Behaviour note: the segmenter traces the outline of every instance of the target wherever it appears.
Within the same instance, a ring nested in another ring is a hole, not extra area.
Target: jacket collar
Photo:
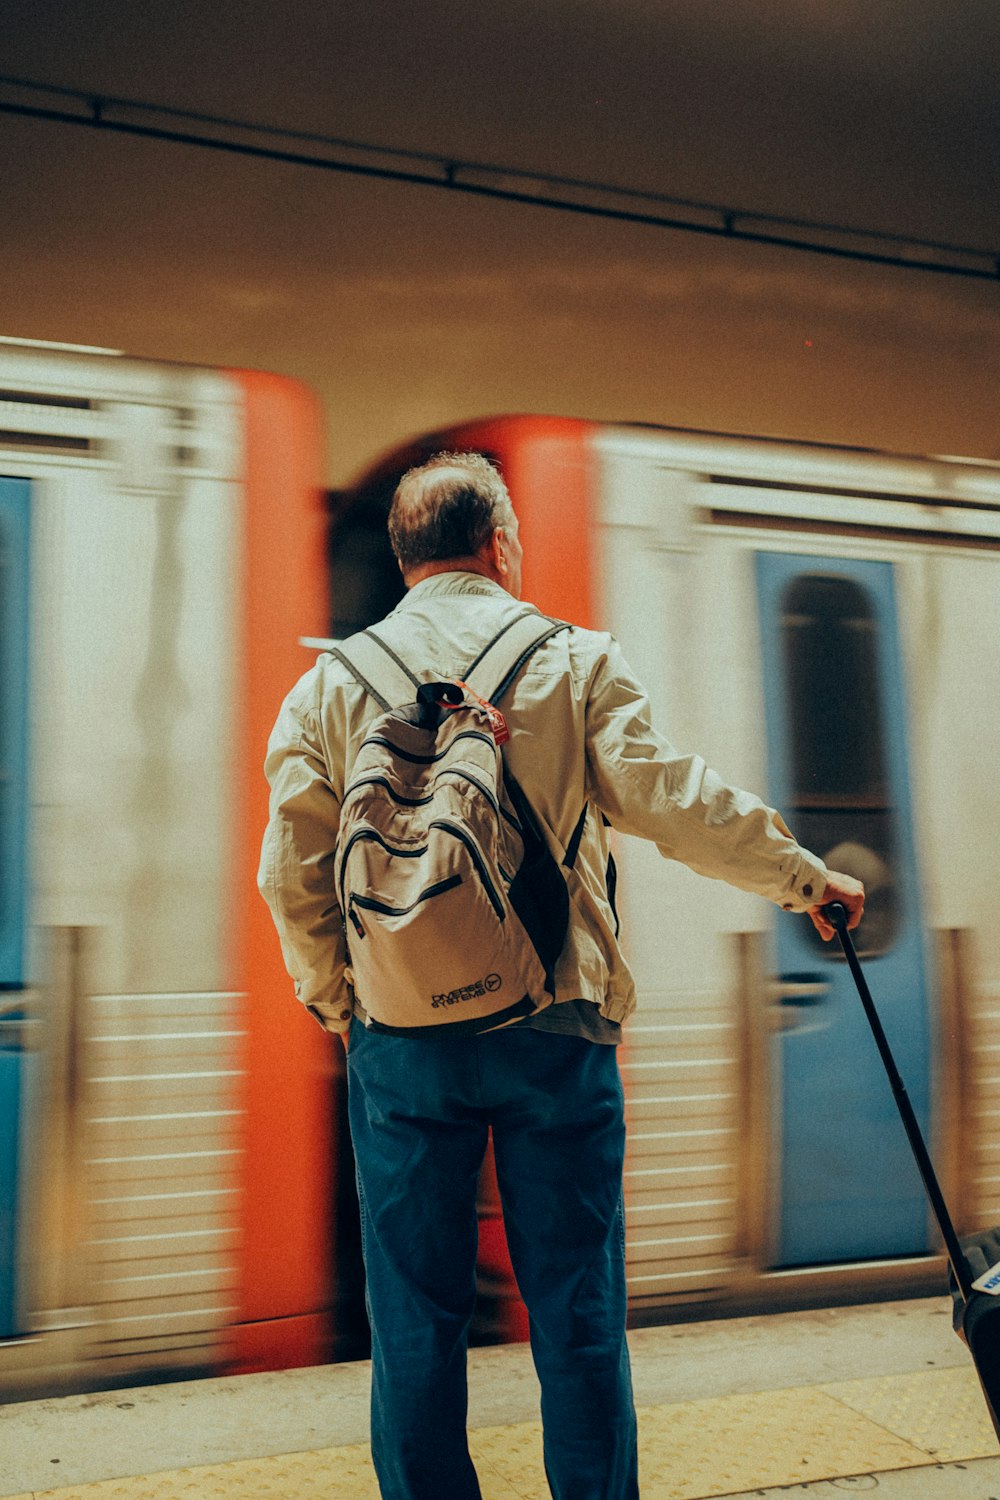
[[[514,602],[513,597],[499,584],[477,573],[460,570],[454,570],[432,575],[410,588],[393,610],[393,614],[411,607],[415,607],[430,597],[462,595],[483,596]]]

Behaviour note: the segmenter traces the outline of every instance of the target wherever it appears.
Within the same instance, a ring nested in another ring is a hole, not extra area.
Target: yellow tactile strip
[[[873,1472],[996,1456],[999,1447],[973,1369],[961,1367],[811,1387],[708,1399],[640,1409],[640,1475],[643,1500],[693,1500]],[[11,1500],[291,1500],[380,1500],[366,1444],[94,1482],[15,1497]],[[550,1500],[542,1465],[540,1423],[477,1429],[469,1437],[485,1500]]]
[[[880,1379],[862,1379],[823,1387],[826,1392],[932,1456],[936,1462],[949,1462],[976,1457],[997,1456],[998,1444],[974,1370],[963,1366],[937,1371],[926,1371]]]

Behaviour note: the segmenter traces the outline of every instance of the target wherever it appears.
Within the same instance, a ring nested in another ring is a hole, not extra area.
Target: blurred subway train
[[[280,376],[145,362],[105,353],[0,341],[0,1387],[8,1398],[174,1375],[281,1367],[363,1352],[363,1307],[341,1049],[296,1005],[254,877],[266,811],[263,748],[283,694],[326,643],[379,618],[403,589],[384,534],[389,498],[402,470],[440,448],[480,450],[501,464],[522,526],[525,595],[550,613],[615,633],[650,691],[656,720],[668,737],[780,808],[801,842],[866,882],[870,901],[858,938],[892,1043],[963,1228],[1000,1220],[1000,952],[991,869],[1000,835],[994,752],[1000,737],[1000,465],[557,418],[502,417],[425,435],[383,458],[349,491],[322,496],[319,421],[311,394]],[[629,1282],[633,1322],[889,1296],[943,1286],[943,1263],[886,1083],[843,964],[806,921],[664,860],[651,845],[617,840],[619,916],[641,997],[621,1051],[631,1135],[626,1171]],[[481,1204],[481,1339],[525,1334],[487,1163]]]

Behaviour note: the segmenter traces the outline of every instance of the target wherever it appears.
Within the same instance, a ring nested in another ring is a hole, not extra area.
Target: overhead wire
[[[0,113],[351,175],[432,188],[614,221],[801,251],[885,266],[1000,282],[1000,251],[777,215],[564,176],[238,120],[90,91],[71,89],[0,75]]]

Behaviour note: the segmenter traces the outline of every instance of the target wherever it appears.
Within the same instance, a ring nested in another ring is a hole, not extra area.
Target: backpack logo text
[[[446,993],[432,995],[432,1007],[450,1006],[468,1000],[482,997],[486,994],[498,990],[502,984],[501,976],[494,972],[470,984]]]

